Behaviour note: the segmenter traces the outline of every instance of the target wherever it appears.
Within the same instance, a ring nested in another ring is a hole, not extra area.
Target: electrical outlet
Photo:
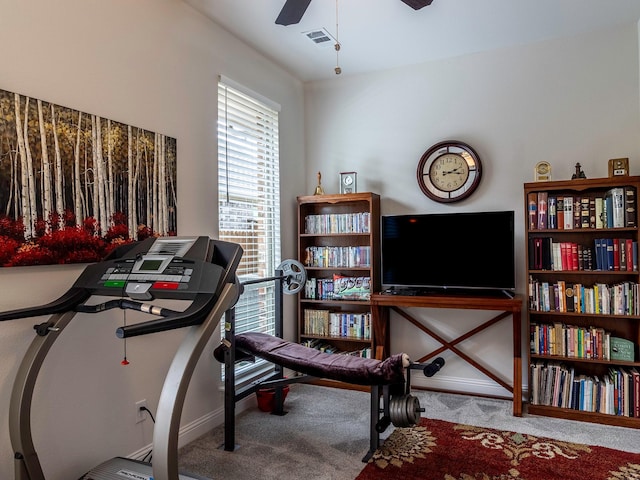
[[[136,414],[135,419],[136,417],[136,423],[139,423],[147,419],[147,411],[143,409],[148,407],[147,406],[147,401],[148,400],[144,399],[135,403]]]

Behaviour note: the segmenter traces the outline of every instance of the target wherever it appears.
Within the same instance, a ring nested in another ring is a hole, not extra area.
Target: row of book
[[[530,350],[532,354],[568,357],[569,358],[590,359],[611,360],[611,333],[600,327],[585,327],[570,325],[565,325],[561,323],[547,324],[539,324],[531,323],[530,328]]]
[[[304,293],[306,299],[317,300],[370,300],[371,291],[370,276],[346,276],[338,274],[334,274],[331,278],[308,278],[305,284]]]
[[[555,242],[552,237],[534,237],[529,239],[529,270],[549,270],[562,271],[583,270],[588,271],[592,270],[605,271],[638,271],[638,242],[628,238],[596,238],[593,242],[593,246],[580,244],[576,242]]]
[[[305,234],[328,234],[351,233],[369,233],[371,228],[370,221],[370,212],[359,212],[357,213],[348,213],[340,214],[336,213],[307,215],[305,218]]]
[[[305,256],[304,265],[310,267],[325,267],[323,268],[342,267],[348,268],[357,267],[369,267],[371,263],[371,250],[370,246],[313,246],[305,248]]]
[[[331,312],[329,310],[317,309],[304,309],[304,333],[308,335],[328,336],[337,337],[361,339],[367,340],[371,339],[371,312],[361,313]]]
[[[364,358],[372,358],[372,349],[368,347],[351,351],[343,351],[336,347],[336,346],[318,339],[309,339],[301,342],[301,344],[307,347],[315,349],[325,353],[339,354],[344,355],[349,355]]]
[[[603,283],[599,283],[589,286],[578,283],[570,283],[563,280],[552,283],[537,280],[530,276],[528,288],[529,309],[533,311],[550,312],[570,312],[592,314],[619,315],[640,315],[640,289],[638,284],[633,282],[622,282],[610,285]]]
[[[553,192],[532,192],[528,194],[527,202],[529,230],[560,229],[576,229],[587,228],[594,229],[636,227],[637,218],[636,211],[636,192],[634,187],[615,187],[601,194],[563,195],[557,195]]]
[[[640,417],[640,374],[635,367],[627,368],[610,368],[607,374],[602,376],[579,375],[575,373],[574,368],[555,362],[537,362],[531,364],[531,373],[530,400],[532,405],[544,405],[605,414],[632,417]]]

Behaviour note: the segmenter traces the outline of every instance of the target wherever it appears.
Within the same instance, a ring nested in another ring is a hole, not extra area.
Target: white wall
[[[216,159],[217,77],[220,73],[281,104],[281,130],[283,258],[295,256],[295,197],[304,192],[303,89],[300,82],[178,0],[55,0],[0,0],[0,88],[176,137],[178,149],[178,233],[182,235],[217,235]],[[114,335],[123,318],[121,314],[88,316],[79,314],[54,346],[37,385],[34,403],[34,439],[47,479],[74,479],[96,464],[115,455],[127,455],[151,443],[152,421],[134,424],[134,402],[145,397],[154,412],[169,360],[185,332],[175,331],[131,339],[126,343],[130,366],[120,367],[123,345]],[[82,269],[78,265],[0,269],[0,311],[44,303],[65,292]],[[0,419],[0,479],[13,478],[13,455],[8,436],[8,400],[17,365],[34,335],[32,325],[44,319],[27,319],[0,324]],[[222,419],[222,395],[219,382],[220,367],[212,359],[209,347],[200,362],[188,394],[182,425],[194,435],[201,434]],[[293,297],[287,299],[289,337],[293,337]],[[136,315],[128,312],[127,321],[136,321]]]
[[[533,181],[534,164],[542,159],[551,162],[554,179],[569,179],[579,161],[588,177],[607,177],[608,158],[630,157],[632,174],[640,174],[640,133],[637,24],[632,21],[627,26],[583,36],[512,49],[476,54],[360,76],[346,76],[305,85],[306,146],[309,172],[322,171],[325,192],[337,192],[339,171],[358,171],[358,190],[381,193],[383,214],[473,211],[511,209],[516,211],[518,292],[525,293],[524,262],[523,183]],[[423,195],[416,182],[416,167],[421,156],[430,146],[444,139],[457,139],[473,145],[483,161],[483,178],[477,191],[463,202],[447,205],[437,204]],[[511,329],[508,323],[501,323],[459,345],[462,349],[503,374],[504,379],[511,381]],[[507,392],[449,353],[447,367],[427,383],[433,386],[503,395]],[[419,310],[413,312],[422,319],[435,322],[436,328],[445,338],[454,339],[461,330],[494,316],[489,312]],[[399,317],[392,315],[391,341],[392,351],[406,351],[415,359],[437,346]],[[523,344],[529,338],[525,331]]]

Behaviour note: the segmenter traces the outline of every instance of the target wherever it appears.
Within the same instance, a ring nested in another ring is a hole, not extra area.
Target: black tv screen
[[[386,287],[409,287],[439,289],[515,290],[514,211],[495,211],[489,212],[424,214],[383,216],[381,224],[382,282]]]

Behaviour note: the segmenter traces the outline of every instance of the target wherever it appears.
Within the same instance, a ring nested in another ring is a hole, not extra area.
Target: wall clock
[[[477,153],[468,145],[459,141],[450,140],[437,143],[427,150],[420,159],[417,170],[417,181],[423,193],[428,197],[438,202],[447,203],[459,201],[471,195],[478,186],[481,178],[482,170],[481,161]]]

